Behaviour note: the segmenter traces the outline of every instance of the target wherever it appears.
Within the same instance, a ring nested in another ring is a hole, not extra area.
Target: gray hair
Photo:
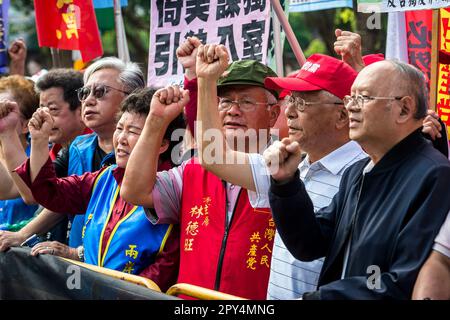
[[[331,99],[342,102],[343,100],[335,95],[328,91],[323,89],[324,90],[320,90],[324,95]]]
[[[272,93],[266,89],[265,88],[266,99],[267,97],[267,102],[269,105],[273,105],[278,104],[278,102],[274,95],[272,94],[274,93]]]
[[[85,85],[93,73],[102,69],[114,69],[119,71],[119,78],[124,86],[126,91],[131,92],[139,88],[145,88],[145,83],[144,76],[141,70],[137,64],[132,62],[125,62],[115,57],[106,57],[98,60],[88,67],[84,73],[83,78]]]
[[[395,60],[386,60],[394,66],[400,77],[404,86],[402,89],[406,91],[408,95],[414,98],[416,103],[416,111],[414,115],[415,119],[419,120],[423,118],[427,115],[428,103],[428,90],[424,74],[419,69],[412,65]]]

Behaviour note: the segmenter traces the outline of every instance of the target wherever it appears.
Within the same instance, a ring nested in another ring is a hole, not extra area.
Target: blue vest
[[[19,198],[7,200],[0,200],[0,230],[17,231],[22,228],[32,220],[39,205],[27,205],[20,196]],[[25,151],[28,158],[30,154],[30,145],[29,143]]]
[[[112,173],[113,169],[118,166],[113,165],[103,171],[96,180],[93,189],[90,201],[85,216],[85,226],[83,229],[83,239],[85,251],[85,262],[91,264],[133,274],[138,274],[146,267],[154,262],[157,254],[162,251],[166,240],[172,229],[172,225],[163,224],[159,225],[154,225],[148,220],[142,207],[134,206],[130,212],[118,222],[110,236],[103,255],[101,253],[102,241],[107,223],[110,219],[114,205],[118,197],[120,188]]]
[[[71,144],[69,148],[69,153],[68,176],[73,175],[81,175],[87,172],[91,172],[99,170],[101,168],[93,168],[93,163],[95,151],[98,144],[98,138],[96,133],[86,135],[78,136]],[[84,215],[75,215],[73,218],[69,238],[69,247],[78,247],[83,243],[81,235],[84,222]]]

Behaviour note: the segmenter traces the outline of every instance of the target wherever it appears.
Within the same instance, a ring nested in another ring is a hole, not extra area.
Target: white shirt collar
[[[363,170],[363,174],[365,175],[365,174],[370,172],[374,167],[375,165],[373,161],[371,159],[368,164],[367,164]]]
[[[354,141],[350,141],[336,149],[319,160],[316,163],[324,168],[333,174],[336,175],[345,167],[357,157],[365,154],[361,147]],[[310,166],[308,154],[300,165],[301,167],[306,166]]]

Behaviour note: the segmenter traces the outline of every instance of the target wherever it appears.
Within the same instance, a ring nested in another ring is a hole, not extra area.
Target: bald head
[[[428,92],[425,78],[422,72],[414,66],[399,61],[389,60],[385,60],[371,64],[364,68],[357,77],[354,83],[354,86],[359,81],[369,78],[373,80],[371,83],[372,87],[372,91],[376,91],[378,96],[409,96],[414,100],[416,108],[414,114],[414,118],[417,120],[423,119],[426,115],[428,107]]]
[[[389,150],[395,145],[422,126],[422,119],[425,115],[427,110],[427,93],[424,77],[420,71],[410,65],[395,61],[384,60],[365,67],[358,75],[352,86],[352,95],[358,96],[358,100],[347,104],[346,107],[349,112],[349,134],[350,138],[360,143],[375,163]]]
[[[352,91],[354,91],[357,87],[360,91],[365,90],[371,90],[374,95],[391,95],[393,90],[397,89],[398,87],[393,88],[393,79],[396,73],[395,68],[391,63],[386,60],[377,62],[365,67],[357,76],[352,86]]]

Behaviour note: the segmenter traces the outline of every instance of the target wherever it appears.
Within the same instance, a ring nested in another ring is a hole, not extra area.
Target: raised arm
[[[0,199],[13,199],[21,196],[27,204],[34,204],[35,201],[29,189],[17,175],[13,170],[26,160],[27,156],[20,140],[17,128],[20,124],[20,115],[19,108],[16,102],[5,100],[0,102],[0,141],[2,154],[0,156],[0,181],[2,182],[0,185]]]
[[[48,108],[38,108],[29,122],[29,129],[31,136],[31,144],[30,167],[30,178],[33,183],[41,169],[47,161],[49,157],[48,150],[48,142],[49,136],[53,127],[53,119],[49,112]]]
[[[185,71],[184,76],[185,74],[184,89],[189,90],[190,94],[190,99],[189,103],[185,106],[185,110],[186,120],[190,132],[194,134],[195,130],[195,123],[197,116],[197,99],[196,68],[196,64],[197,48],[200,46],[201,42],[197,37],[188,37],[176,50],[177,59],[182,65]]]
[[[89,203],[95,179],[102,170],[93,173],[87,172],[80,176],[73,175],[65,178],[57,178],[54,166],[48,154],[48,137],[53,125],[53,120],[47,108],[39,108],[33,115],[29,122],[29,130],[31,134],[31,152],[30,159],[15,170],[16,173],[31,190],[36,201],[47,209],[57,212],[64,212],[70,214],[77,214],[81,212],[85,212]]]
[[[10,76],[15,74],[25,76],[25,64],[27,53],[27,48],[24,39],[15,39],[11,44],[8,50],[8,52],[10,59]]]
[[[301,160],[301,151],[298,142],[292,142],[289,138],[285,138],[281,141],[277,141],[264,152],[264,157],[272,178],[269,195],[270,204],[278,233],[289,251],[295,258],[304,261],[311,261],[324,256],[327,251],[333,231],[334,216],[333,213],[337,205],[335,196],[329,207],[321,210],[320,217],[316,217],[314,210],[313,204],[299,175],[298,166]]]
[[[189,92],[176,86],[170,86],[166,88],[158,90],[154,95],[151,102],[150,112],[147,117],[146,122],[138,141],[130,156],[126,167],[123,181],[121,187],[121,197],[126,201],[130,203],[148,208],[153,208],[153,199],[152,194],[156,179],[159,150],[166,130],[171,121],[177,117],[182,111],[189,99]]]
[[[14,199],[15,198],[19,197],[20,195],[11,177],[6,168],[6,165],[3,153],[1,149],[0,156],[0,181],[3,181],[0,185],[0,200]],[[1,148],[1,142],[0,144],[0,150]]]
[[[196,140],[198,144],[199,158],[202,166],[220,178],[226,181],[252,191],[256,190],[249,161],[245,153],[236,151],[229,147],[222,131],[222,124],[219,115],[217,89],[216,83],[219,78],[228,67],[229,55],[224,45],[201,45],[198,50],[196,69],[198,78],[198,108],[197,117]]]
[[[334,44],[334,49],[336,53],[342,57],[342,61],[346,62],[348,64],[354,69],[358,72],[362,70],[365,66],[364,62],[362,58],[361,47],[361,37],[359,34],[348,31],[343,31],[339,29],[335,29],[336,40]]]

